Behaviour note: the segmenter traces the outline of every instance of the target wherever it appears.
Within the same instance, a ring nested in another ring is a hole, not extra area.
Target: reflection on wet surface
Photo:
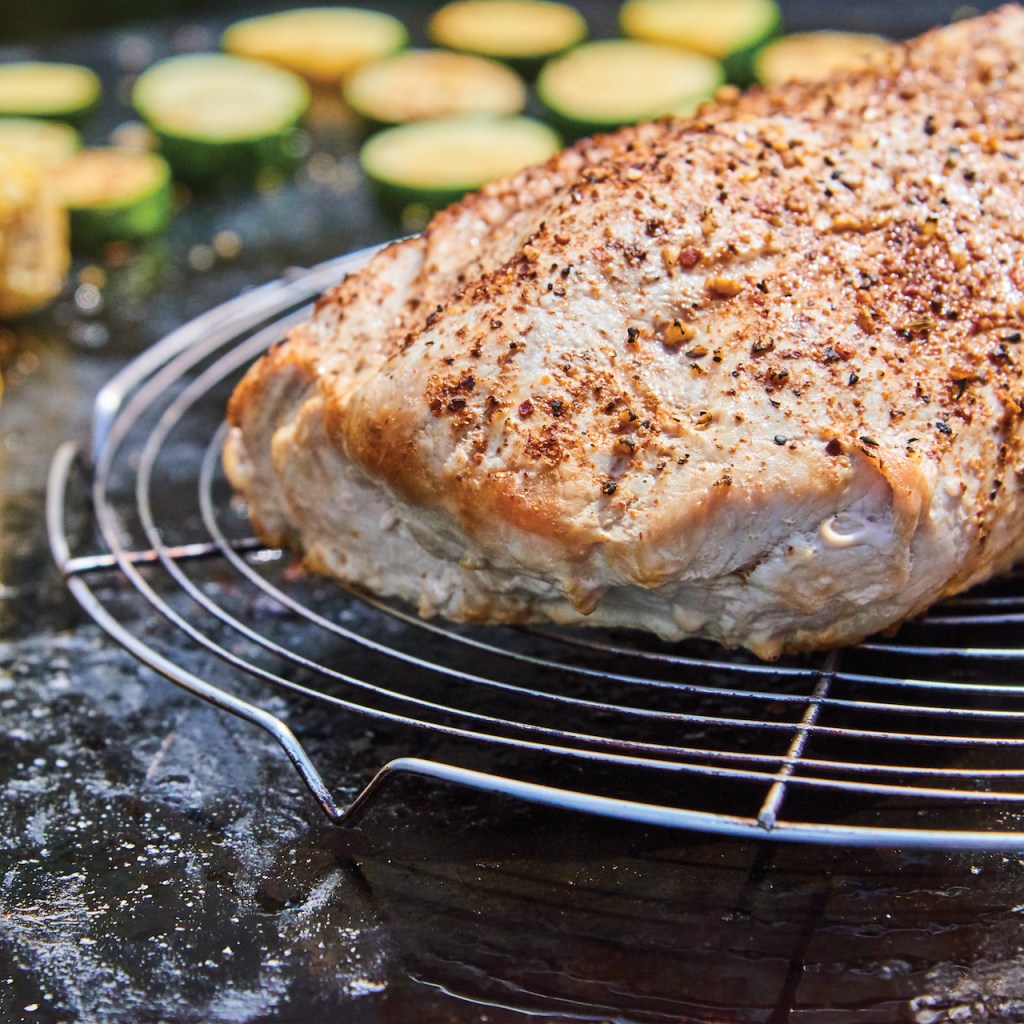
[[[140,670],[88,625],[3,647],[2,728],[5,815],[0,826],[3,973],[11,978],[2,995],[6,1019],[148,1021],[330,1019],[408,1021],[514,1020],[524,1011],[555,1019],[626,1021],[865,1021],[1012,1020],[1023,1010],[1021,967],[1021,857],[846,851],[710,840],[542,811],[410,781],[399,784],[355,832],[322,825],[286,759],[257,731],[180,697],[172,686]],[[368,734],[358,721],[306,715],[305,738],[330,770],[354,785],[400,748],[400,737]],[[294,720],[282,702],[271,707]]]

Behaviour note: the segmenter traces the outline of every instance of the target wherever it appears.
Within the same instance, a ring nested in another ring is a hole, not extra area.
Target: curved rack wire
[[[705,645],[669,645],[631,634],[584,630],[467,628],[422,621],[404,609],[301,576],[284,553],[258,544],[220,469],[224,403],[242,371],[289,326],[307,315],[311,299],[369,258],[365,251],[298,273],[233,300],[173,333],[122,371],[97,396],[90,449],[63,445],[52,464],[46,513],[53,554],[75,598],[104,629],[139,659],[196,695],[267,730],[277,739],[328,816],[337,823],[357,818],[390,779],[408,773],[560,807],[652,824],[752,837],[852,844],[1017,849],[1024,845],[1024,648],[1024,586],[1012,577],[942,606],[892,640],[878,639],[850,650],[772,664]],[[348,807],[341,810],[304,748],[280,718],[232,691],[244,680],[397,727],[414,750],[423,736],[444,739],[450,758],[401,757],[386,764]],[[71,506],[76,465],[86,469],[88,500]]]

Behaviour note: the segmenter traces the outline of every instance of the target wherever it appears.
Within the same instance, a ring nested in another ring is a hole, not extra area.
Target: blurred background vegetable
[[[34,164],[16,155],[0,151],[0,319],[16,317],[35,310],[56,296],[60,290],[69,262],[67,216],[53,188]]]
[[[56,293],[54,270],[69,264],[54,226],[53,201],[70,211],[70,246],[116,275],[189,210],[199,223],[217,221],[236,243],[175,243],[189,268],[199,272],[246,244],[229,211],[243,209],[253,225],[287,207],[297,243],[305,225],[308,260],[325,256],[315,240],[336,196],[360,190],[392,215],[395,234],[419,229],[439,206],[584,134],[664,115],[689,116],[722,85],[820,78],[887,45],[871,32],[808,31],[807,17],[787,24],[777,0],[627,0],[588,17],[566,0],[451,0],[447,3],[394,5],[388,13],[355,6],[295,7],[261,4],[240,12],[234,4],[105,0],[81,9],[57,0],[43,19],[37,5],[11,0],[0,9],[0,153],[28,163],[37,191],[17,216],[39,219],[50,274],[2,307],[6,318],[31,311]],[[110,37],[116,50],[90,67],[88,35],[72,48],[74,63],[45,60],[47,31],[130,20],[131,24]],[[15,256],[8,230],[2,257],[10,267],[27,256],[23,245]],[[3,48],[16,31],[22,40],[38,34],[41,44]]]

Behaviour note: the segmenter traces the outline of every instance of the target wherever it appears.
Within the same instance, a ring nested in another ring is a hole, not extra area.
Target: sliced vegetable
[[[13,62],[0,64],[0,116],[38,117],[77,122],[89,114],[98,103],[101,95],[101,84],[97,75],[87,68],[71,64],[44,62]]]
[[[528,165],[544,160],[560,148],[560,139],[550,127],[530,118],[468,115],[459,117],[414,123],[387,129],[370,138],[361,149],[360,161],[365,172],[385,201],[400,208],[412,203],[421,204],[431,209],[439,209],[492,180],[509,175]]]
[[[112,241],[141,239],[159,233],[169,222],[172,212],[171,175],[167,162],[157,154],[112,148],[84,149],[72,156],[51,172],[53,182],[69,211],[72,243],[77,248],[94,249]]]
[[[452,49],[508,61],[525,74],[534,75],[546,59],[566,51],[584,40],[588,31],[586,21],[572,6],[552,0],[456,0],[441,7],[431,18],[428,28],[431,39],[437,44]]]
[[[178,178],[199,184],[222,178],[252,179],[268,168],[288,170],[297,162],[295,126],[309,105],[309,89],[298,75],[263,63],[221,54],[196,54],[171,57],[146,70],[137,80],[132,97],[136,109],[157,135],[160,148]]]
[[[80,136],[75,129],[65,123],[29,118],[0,118],[0,152],[13,153],[25,157],[41,168],[52,167],[66,159],[80,147]]]
[[[584,44],[545,65],[537,81],[538,95],[555,120],[573,134],[602,131],[695,106],[710,97],[725,79],[719,62],[700,54],[629,40],[606,40]]]
[[[235,55],[267,61],[297,73],[318,85],[335,86],[356,68],[396,52],[408,44],[408,33],[400,21],[384,13],[348,7],[294,9],[247,19],[230,26],[222,36],[222,48]]]
[[[750,81],[753,73],[752,60],[756,50],[781,29],[781,14],[777,0],[627,0],[620,10],[619,21],[623,33],[631,38],[698,51],[724,63],[728,79],[741,83]]]
[[[28,313],[44,305],[61,291],[70,261],[67,214],[38,167],[19,155],[0,151],[0,289],[0,319],[11,319]]]
[[[481,57],[441,50],[410,50],[357,70],[343,88],[345,99],[356,112],[374,122],[392,124],[472,113],[513,114],[523,110],[527,97],[525,84],[515,72],[501,63]]]
[[[766,85],[775,85],[790,81],[810,82],[823,80],[836,71],[846,69],[852,70],[867,63],[872,54],[888,48],[890,41],[879,35],[834,31],[817,31],[783,36],[767,44],[754,56],[754,73],[758,81]]]

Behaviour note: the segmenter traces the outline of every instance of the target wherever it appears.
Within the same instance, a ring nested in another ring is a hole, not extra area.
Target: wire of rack
[[[48,487],[47,522],[53,555],[75,599],[109,635],[142,662],[197,696],[266,730],[277,740],[328,817],[338,823],[356,821],[396,776],[413,775],[562,808],[649,824],[748,837],[861,845],[1007,849],[1024,847],[1024,685],[1020,681],[1024,588],[1015,576],[942,606],[892,639],[878,638],[849,650],[767,664],[743,653],[587,629],[463,627],[422,620],[401,607],[296,574],[289,556],[257,542],[220,469],[225,399],[245,368],[309,310],[310,300],[370,258],[365,250],[283,278],[239,297],[182,327],[127,366],[96,397],[91,445],[66,444],[54,455]],[[302,744],[280,717],[232,691],[240,679],[397,727],[414,750],[417,736],[441,737],[467,756],[447,760],[404,755],[386,763],[346,807],[340,807]],[[88,493],[76,505],[72,494],[79,469]],[[155,642],[147,615],[160,624],[168,639]]]

